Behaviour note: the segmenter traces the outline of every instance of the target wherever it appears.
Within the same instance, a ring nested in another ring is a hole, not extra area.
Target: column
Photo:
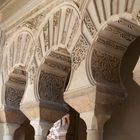
[[[7,123],[0,123],[0,128],[1,132],[0,136],[0,140],[14,140],[14,134],[16,130],[16,129],[20,127],[21,126],[17,124]]]
[[[34,120],[36,121],[31,121],[30,123],[33,127],[35,131],[35,133],[34,140],[46,140],[47,139],[47,135],[49,130],[52,126],[52,124],[48,122],[38,121]]]
[[[104,114],[95,115],[94,112],[88,112],[84,113],[81,113],[80,116],[85,122],[87,127],[87,140],[103,140],[103,128],[105,123],[110,117],[110,115]]]

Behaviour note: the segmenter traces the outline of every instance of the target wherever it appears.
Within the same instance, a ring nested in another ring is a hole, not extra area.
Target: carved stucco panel
[[[83,22],[84,21],[87,28],[92,37],[94,37],[97,31],[93,22],[88,11],[86,9],[85,13],[84,18]]]
[[[56,52],[52,52],[51,51],[50,56],[56,59],[61,59],[59,60],[65,61],[69,63],[71,63],[70,57],[69,56],[65,56],[57,53]]]
[[[120,82],[119,77],[119,66],[121,61],[120,60],[120,59],[114,56],[112,56],[103,52],[94,49],[92,57],[91,67],[93,76],[97,82],[102,82],[106,81],[111,82],[118,83]]]
[[[63,30],[62,35],[61,43],[64,44],[65,44],[66,39],[68,32],[68,31],[70,24],[73,11],[73,9],[67,8],[66,11],[65,21]]]
[[[21,63],[24,63],[26,54],[27,52],[27,45],[28,47],[31,40],[31,36],[28,34],[27,34],[24,46],[22,47],[24,47],[23,52],[21,58]]]
[[[62,101],[62,97],[64,90],[65,81],[65,77],[61,76],[59,76],[49,73],[42,71],[41,70],[39,81],[39,86],[38,90],[40,97],[42,100],[46,100],[56,102]]]
[[[36,47],[36,52],[35,53],[37,61],[40,62],[41,61],[43,57],[43,53],[41,49],[41,46],[40,41],[38,41]]]
[[[71,34],[69,38],[68,45],[67,43],[67,48],[71,48],[69,47],[71,46],[76,33],[77,32],[80,25],[80,22],[78,18],[77,17],[73,26]]]
[[[105,30],[110,32],[115,35],[116,35],[125,40],[129,42],[132,42],[136,37],[135,36],[124,31],[116,27],[115,27],[108,25],[107,25],[105,29]]]
[[[114,49],[112,50],[118,51],[122,53],[123,52],[124,53],[125,52],[127,47],[124,45],[118,42],[113,41],[109,39],[104,38],[106,37],[99,36],[97,39],[97,43],[98,43],[104,46],[109,49]]]
[[[8,105],[12,107],[17,107],[15,108],[19,107],[19,105],[23,96],[24,92],[24,90],[13,87],[7,87],[6,90],[5,95],[6,105]]]
[[[71,56],[72,56],[72,68],[76,70],[79,66],[80,64],[86,57],[89,46],[89,44],[86,39],[83,35],[80,35],[80,36],[74,48],[73,48]]]
[[[36,71],[37,73],[38,66],[35,58],[33,58],[32,62],[30,64],[28,71],[29,78],[30,80],[30,84],[33,84],[33,80],[34,82]]]

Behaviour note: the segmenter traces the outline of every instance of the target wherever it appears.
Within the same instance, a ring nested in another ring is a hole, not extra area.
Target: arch
[[[37,120],[46,122],[53,123],[62,118],[69,110],[68,106],[64,103],[63,94],[65,90],[68,83],[69,77],[71,70],[71,58],[70,51],[74,44],[76,33],[80,34],[80,25],[81,23],[78,9],[75,4],[72,4],[68,2],[64,2],[58,6],[57,5],[53,11],[52,9],[48,15],[47,12],[44,21],[39,25],[36,37],[37,38],[36,43],[36,49],[34,57],[30,65],[29,70],[33,75],[32,83],[28,85],[28,89],[26,93],[26,97],[25,96],[23,103],[22,101],[21,109],[24,113],[31,121],[31,123]],[[32,99],[27,100],[26,101],[27,94],[32,90]],[[30,101],[33,99],[34,103],[31,106]]]
[[[34,58],[37,68],[38,66],[38,71],[44,62],[46,58],[46,62],[47,61],[47,57],[51,56],[55,58],[52,58],[57,61],[56,59],[65,59],[67,59],[62,61],[69,61],[69,68],[72,65],[70,61],[72,59],[73,64],[78,62],[74,62],[72,58],[71,57],[72,51],[77,40],[77,42],[81,42],[76,46],[80,46],[83,42],[82,40],[84,37],[83,35],[78,41],[78,38],[80,35],[81,20],[80,13],[77,8],[76,5],[69,3],[65,3],[67,4],[63,4],[56,7],[55,10],[51,11],[51,13],[44,18],[44,20],[39,27],[39,31],[37,37],[38,38],[37,43],[35,55],[35,58]],[[36,89],[36,87],[38,87],[36,83],[35,87],[35,95],[38,99],[38,89]],[[62,63],[62,68],[66,68],[65,67]],[[68,71],[67,76],[69,76],[69,72]],[[56,55],[56,56],[53,54],[54,52]],[[78,37],[75,36],[78,35]],[[39,72],[38,75],[40,75]],[[35,82],[37,83],[38,81]],[[64,54],[64,58],[63,56]]]
[[[128,37],[127,41],[129,42],[129,38],[132,41],[136,38],[134,37],[139,35],[139,25],[138,21],[134,15],[134,13],[139,10],[138,9],[137,5],[139,4],[139,0],[131,0],[127,1],[123,0],[122,1],[110,0],[105,1],[103,0],[95,1],[89,0],[86,6],[85,10],[82,14],[81,32],[80,35],[77,34],[78,37],[74,43],[74,46],[72,50],[72,63],[74,66],[74,72],[78,68],[81,62],[87,58],[86,67],[86,73],[91,84],[93,85],[98,82],[93,78],[92,73],[92,72],[89,68],[91,64],[91,58],[92,52],[91,50],[97,46],[95,42],[100,42],[101,46],[106,43],[106,45],[111,46],[111,42],[112,44],[113,42],[114,48],[118,49],[118,54],[113,53],[112,55],[122,55],[120,54],[125,51],[125,46],[126,48],[127,44],[115,43],[109,39],[105,41],[107,32],[103,32],[104,28],[111,30],[108,28],[113,28],[114,32],[118,30],[122,35]],[[112,61],[116,61],[116,65],[119,65],[120,61],[116,58],[116,59],[112,57]],[[119,92],[119,94],[121,94],[121,90],[119,89],[118,85],[114,85],[115,87]],[[105,47],[99,48],[109,51],[109,47],[106,48],[108,48],[107,50]],[[116,80],[119,78],[115,76],[114,77],[112,80]],[[125,30],[121,32],[122,28]],[[115,71],[111,71],[115,74]],[[99,73],[98,71],[98,75],[101,76]],[[116,29],[114,31],[114,28],[118,28]],[[107,73],[105,74],[107,78]],[[102,82],[102,85],[106,85],[104,84]],[[130,34],[130,37],[127,36]],[[116,68],[114,68],[116,71],[117,72]],[[133,32],[132,34],[131,36],[131,32]],[[96,67],[94,64],[92,65]],[[116,48],[119,47],[120,45],[120,48]],[[108,65],[110,65],[109,62]],[[114,66],[113,65],[112,70]],[[111,27],[108,26],[110,25]],[[99,36],[100,33],[100,38]],[[110,51],[111,53],[111,48]],[[104,54],[99,54],[102,55]],[[72,79],[72,74],[71,77]],[[128,35],[127,34],[128,31]]]
[[[21,67],[17,67],[19,68],[15,68],[13,71],[13,72],[10,73],[8,81],[6,82],[5,89],[6,87],[5,92],[5,104],[9,107],[14,106],[15,108],[19,108],[19,105],[21,101],[22,97],[23,96],[26,84],[26,78],[27,76],[25,70]]]
[[[64,91],[66,87],[66,85],[71,69],[71,62],[70,55],[65,49],[59,48],[57,50],[53,51],[51,51],[49,55],[46,57],[45,61],[40,67],[39,74],[40,76],[38,80],[37,81],[38,86],[35,87],[38,87],[38,92],[41,99],[42,99],[45,97],[44,94],[48,95],[48,100],[56,102],[62,102],[63,96],[62,96]],[[44,86],[43,83],[46,81],[47,82]],[[44,89],[42,92],[41,90],[44,88]],[[53,99],[51,96],[55,97]],[[50,93],[46,93],[49,92],[50,90]],[[52,93],[53,95],[51,95]],[[60,95],[61,93],[62,95]],[[44,100],[46,100],[45,98]],[[50,98],[49,96],[50,95]]]
[[[47,15],[43,22],[40,26],[39,28],[37,44],[35,56],[35,60],[38,68],[41,63],[42,59],[44,58],[46,54],[51,48],[58,47],[67,48],[67,49],[71,56],[72,66],[71,77],[69,81],[71,81],[71,79],[73,76],[73,71],[78,68],[80,64],[86,57],[87,51],[90,45],[87,39],[83,33],[81,33],[81,22],[82,20],[79,12],[74,4],[69,3],[63,4],[56,8],[48,17]]]
[[[36,49],[36,53],[35,55],[38,65],[42,60],[45,55],[49,49],[55,47],[55,46],[60,47],[67,48],[69,52],[70,51],[71,51],[74,45],[76,40],[75,38],[76,34],[80,35],[80,27],[81,23],[80,18],[81,20],[80,14],[77,7],[73,4],[68,3],[60,5],[59,6],[55,8],[55,10],[50,13],[49,16],[47,15],[42,23],[39,28],[39,31],[37,36],[38,40],[38,43]],[[65,21],[64,19],[65,17]]]
[[[131,42],[136,38],[134,37],[139,35],[139,26],[138,28],[139,23],[136,15],[138,14],[139,6],[138,8],[139,2],[138,0],[127,0],[129,1],[123,0],[119,1],[115,0],[89,0],[86,6],[86,8],[83,14],[82,29],[82,33],[84,34],[91,46],[91,49],[88,50],[91,52],[92,49],[96,48],[95,51],[98,50],[97,45],[103,50],[103,48],[105,52],[106,50],[111,52],[112,51],[108,46],[108,49],[104,47],[104,48],[99,45],[99,43],[103,45],[103,44],[110,46],[111,46],[112,43],[116,49],[120,46],[120,48],[118,48],[118,50],[120,49],[120,53],[125,51],[125,46],[129,45],[124,43],[117,44],[113,42],[111,42],[111,39],[106,40],[106,36],[109,32],[110,31],[106,32],[102,30],[111,30],[115,32],[120,32],[121,35],[123,32],[123,38],[127,37],[128,39],[128,43],[130,38]],[[89,59],[92,59],[87,57],[87,72],[89,76],[89,79],[94,86],[95,80],[97,83],[97,79],[91,78],[92,73],[88,68],[91,65]],[[112,61],[116,61],[116,65],[120,61],[112,57]],[[114,81],[118,79],[118,77],[114,77]],[[122,27],[124,31],[121,33]],[[97,55],[104,55],[99,52],[100,54]],[[89,53],[88,52],[90,58],[91,53]],[[119,56],[119,51],[118,54],[114,54]],[[98,75],[101,76],[99,73],[98,71]],[[95,67],[93,68],[97,67],[93,64]],[[136,33],[133,32],[137,31],[136,32]],[[107,75],[107,74],[108,73],[104,74]],[[112,56],[114,55],[113,53]]]
[[[33,58],[35,47],[35,40],[33,34],[30,29],[26,28],[21,28],[23,29],[19,29],[16,33],[15,32],[12,36],[8,41],[4,49],[4,57],[2,62],[3,68],[3,74],[4,80],[5,82],[8,78],[9,73],[14,70],[14,68],[19,66],[24,67],[25,67],[26,71],[27,71],[28,68],[30,63]]]
[[[112,112],[116,106],[123,102],[126,97],[125,91],[122,85],[120,74],[120,67],[122,58],[126,51],[128,47],[140,34],[140,30],[138,22],[133,15],[134,10],[138,9],[137,4],[138,6],[139,1],[127,1],[128,3],[124,0],[120,1],[112,0],[90,0],[87,6],[83,15],[82,25],[81,29],[81,33],[87,41],[89,46],[86,53],[83,55],[85,56],[83,60],[86,58],[86,62],[80,67],[82,69],[75,69],[74,73],[78,74],[78,70],[85,69],[84,64],[86,65],[86,75],[91,85],[89,85],[85,92],[81,92],[85,90],[81,90],[69,91],[65,95],[65,99],[67,103],[74,107],[80,114],[80,115],[85,121],[87,125],[87,129],[91,130],[91,126],[93,130],[97,130],[98,132],[102,131],[103,127],[105,123],[111,116]],[[86,108],[86,114],[89,113],[89,120],[87,120],[85,113],[81,108],[84,108],[83,102],[87,102],[91,103],[91,106]],[[84,96],[91,94],[91,99],[86,99],[81,97],[78,93],[78,91]],[[90,92],[88,92],[89,87],[92,87]],[[76,75],[73,79],[73,82],[76,78]],[[75,101],[79,99],[78,103]],[[92,121],[89,123],[90,118]],[[84,44],[83,48],[86,46]],[[87,82],[85,85],[87,86]],[[93,101],[90,100],[93,99]]]
[[[107,22],[100,30],[96,36],[93,42],[92,47],[91,56],[88,60],[91,64],[90,70],[92,70],[88,72],[93,79],[91,80],[93,85],[94,83],[94,79],[97,86],[104,88],[109,92],[112,94],[116,94],[116,95],[121,97],[125,97],[124,91],[121,84],[120,73],[120,69],[121,61],[128,47],[140,34],[140,28],[137,24],[136,22],[132,21],[131,15],[127,14],[127,17],[126,14],[123,16],[117,16],[107,21]],[[113,88],[113,91],[109,90]],[[117,94],[116,90],[117,91],[119,92]]]
[[[120,72],[120,76],[122,84],[127,94],[127,98],[122,106],[118,106],[114,112],[112,114],[110,121],[109,121],[105,124],[104,131],[105,129],[104,138],[106,140],[122,138],[120,139],[129,139],[129,137],[131,137],[130,139],[136,139],[139,137],[139,133],[135,133],[139,131],[139,113],[140,115],[139,108],[139,103],[140,97],[139,93],[140,93],[139,78],[139,67],[137,62],[139,58],[140,54],[140,37],[137,37],[128,47],[122,59],[121,63]],[[133,128],[135,131],[134,133],[132,130]],[[114,131],[114,130],[118,130],[119,131]],[[125,136],[124,134],[125,132]]]
[[[15,33],[12,36],[9,40],[5,45],[4,52],[3,52],[2,69],[2,91],[1,97],[2,95],[1,101],[3,108],[3,110],[1,112],[1,116],[0,120],[1,122],[14,123],[21,124],[27,119],[24,115],[20,110],[20,103],[24,94],[26,88],[28,76],[28,67],[34,54],[35,45],[33,36],[32,32],[28,29],[26,28],[24,28],[19,30]],[[11,118],[8,116],[12,115],[13,117]],[[19,117],[19,119],[16,118]]]
[[[56,47],[55,49],[50,49],[46,56],[44,58],[37,71],[36,74],[34,85],[36,101],[39,102],[40,106],[40,115],[41,119],[46,120],[50,122],[55,122],[60,118],[66,113],[68,112],[68,107],[65,103],[63,98],[63,94],[66,88],[68,82],[71,69],[71,60],[69,52],[65,49],[60,47]],[[54,111],[55,115],[47,115]]]
[[[23,97],[26,86],[26,77],[27,77],[25,69],[22,67],[17,67],[19,68],[15,68],[9,75],[9,77],[6,82],[4,86],[3,84],[3,92],[4,90],[2,97],[3,95],[2,102],[4,106],[5,113],[3,114],[1,114],[0,122],[16,123],[21,124],[27,119],[20,111],[20,104],[22,97]],[[11,115],[14,117],[12,118],[8,117]]]
[[[86,8],[83,15],[84,20],[83,21],[85,28],[84,26],[86,32],[90,32],[88,34],[92,35],[90,36],[93,37],[94,37],[94,32],[99,30],[104,23],[112,17],[118,15],[120,16],[124,14],[125,13],[133,14],[138,12],[139,8],[139,0],[120,0],[122,1],[114,0],[98,0],[100,1],[94,0],[89,0],[86,6]]]

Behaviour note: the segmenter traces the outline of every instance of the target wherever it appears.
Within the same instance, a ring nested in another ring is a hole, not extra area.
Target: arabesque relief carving
[[[97,82],[102,82],[106,81],[115,83],[119,83],[120,82],[119,79],[119,71],[120,59],[114,56],[112,56],[110,55],[95,49],[94,50],[92,56],[92,62],[91,60],[92,66],[91,66],[93,77],[94,75],[95,80],[99,81]]]
[[[21,47],[22,43],[21,45],[22,41],[21,43],[23,37],[22,34],[20,34],[17,39],[17,47],[16,58],[15,63],[18,63],[20,59],[20,53]]]
[[[84,18],[83,22],[84,21],[87,28],[92,37],[94,37],[94,35],[95,35],[97,31],[93,22],[90,16],[90,15],[86,9],[85,13]]]
[[[36,72],[38,68],[38,66],[35,58],[35,56],[30,64],[28,72],[29,72],[29,74],[30,84],[33,84],[34,78],[36,77],[34,77]]]
[[[121,18],[120,17],[117,21],[117,23],[126,27],[134,32],[136,32],[140,30],[138,25],[137,25],[133,23],[131,23],[125,19]]]
[[[49,22],[47,22],[43,28],[44,37],[45,49],[45,53],[50,47],[50,43],[49,40],[50,42],[49,38],[50,40],[49,35]]]
[[[122,52],[124,52],[126,50],[126,46],[125,46],[122,44],[118,42],[113,41],[109,39],[104,38],[106,37],[100,36],[97,38],[97,42],[105,46],[106,47],[110,48],[108,49],[112,49],[112,48],[116,50],[118,50]]]
[[[45,101],[47,100],[49,101],[58,102],[62,101],[62,97],[64,90],[65,82],[65,78],[64,76],[60,76],[52,74],[47,72],[41,71],[39,80],[39,84],[38,91],[41,99]]]
[[[21,47],[24,47],[23,52],[21,58],[21,62],[24,63],[25,61],[25,59],[27,51],[26,47],[30,45],[29,42],[30,44],[31,36],[28,34],[27,34],[24,46]]]
[[[133,16],[134,16],[134,17],[139,23],[140,25],[140,10],[139,10],[135,12]]]
[[[23,96],[24,92],[24,90],[22,89],[17,88],[19,87],[14,88],[16,87],[8,87],[7,85],[5,94],[6,98],[5,96],[6,104],[6,105],[17,108],[18,106],[19,108],[19,105]]]
[[[129,42],[132,42],[136,37],[133,35],[121,30],[118,28],[108,25],[107,25],[105,29],[105,30],[110,32],[116,35],[117,35],[122,38]]]
[[[38,59],[40,60],[38,61],[41,61],[43,57],[43,53],[41,49],[41,46],[40,41],[37,41],[36,46],[36,50],[35,54],[36,54]]]
[[[54,59],[59,59],[63,61],[65,61],[69,63],[71,63],[71,60],[69,56],[62,55],[58,53],[53,51],[53,52],[50,53],[50,56],[56,58]]]
[[[83,35],[81,35],[78,40],[75,46],[72,51],[72,55],[71,53],[72,57],[72,67],[73,69],[77,69],[82,61],[86,58],[87,53],[89,46],[89,44],[86,39]]]
[[[32,39],[31,46],[29,46],[28,51],[28,56],[27,54],[25,63],[26,67],[29,67],[30,62],[33,58],[35,47],[34,49],[35,45],[33,41]],[[31,60],[31,58],[32,58],[32,59]]]
[[[60,25],[60,24],[61,10],[57,11],[53,16],[53,38],[52,42],[53,40],[52,45],[54,45],[58,43],[58,36],[55,36],[58,34]]]
[[[5,102],[7,106],[11,107],[18,108],[24,93],[25,88],[26,84],[26,72],[20,68],[21,69],[16,68],[18,69],[13,69],[15,70],[11,73],[9,78],[7,82],[6,81],[5,97]]]
[[[72,29],[71,36],[70,34],[69,40],[67,46],[67,48],[70,48],[71,45],[76,33],[77,32],[80,25],[80,22],[78,18],[76,18],[74,25]]]
[[[65,44],[66,39],[69,27],[72,15],[73,11],[72,9],[68,8],[66,10],[66,15],[65,20],[64,27],[62,35],[61,43],[64,44]]]
[[[45,63],[46,65],[54,69],[57,69],[63,71],[67,73],[69,73],[70,69],[71,68],[60,63],[58,63],[54,61],[46,60]]]

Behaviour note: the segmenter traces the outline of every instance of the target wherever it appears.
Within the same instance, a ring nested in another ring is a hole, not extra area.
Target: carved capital
[[[0,136],[1,134],[6,137],[6,135],[9,136],[7,135],[14,136],[15,130],[19,128],[21,126],[19,124],[13,123],[0,123],[0,128],[1,132]]]
[[[103,131],[103,127],[106,121],[110,119],[111,115],[112,114],[104,114],[106,113],[99,114],[95,114],[93,110],[92,112],[90,112],[80,113],[80,117],[85,121],[87,128],[87,130],[90,130]]]
[[[35,140],[45,140],[47,136],[49,130],[52,126],[53,125],[49,122],[45,122],[36,120],[31,120],[30,124],[32,125],[35,131]]]

